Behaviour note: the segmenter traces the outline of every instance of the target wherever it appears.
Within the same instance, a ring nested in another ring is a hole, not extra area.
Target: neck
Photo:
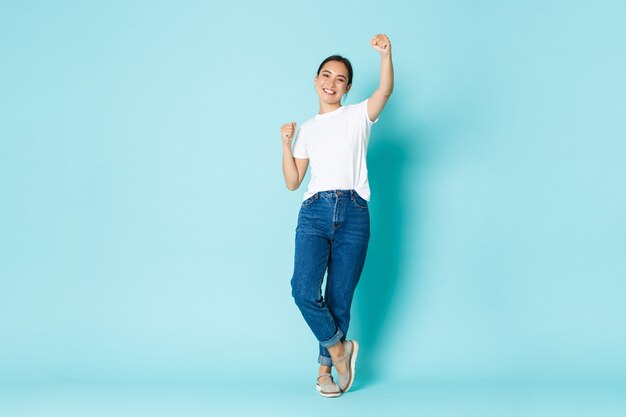
[[[323,114],[331,112],[341,107],[341,103],[340,102],[336,103],[328,104],[330,103],[325,103],[320,100],[320,107],[319,114]]]

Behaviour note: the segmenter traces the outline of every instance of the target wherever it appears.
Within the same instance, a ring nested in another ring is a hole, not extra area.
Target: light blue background
[[[379,58],[368,42],[375,33],[387,33],[392,40],[396,77],[395,93],[372,133],[370,152],[372,236],[368,260],[355,302],[351,336],[362,340],[361,393],[383,381],[624,381],[626,377],[626,100],[626,3],[619,1],[478,1],[357,1],[340,2],[240,1],[2,2],[0,13],[0,380],[6,382],[59,384],[71,381],[189,381],[273,377],[312,386],[317,347],[290,296],[294,230],[303,189],[291,194],[283,185],[279,125],[292,120],[302,124],[319,110],[312,80],[321,59],[336,52],[351,58],[356,74],[347,104],[366,99],[377,85]]]

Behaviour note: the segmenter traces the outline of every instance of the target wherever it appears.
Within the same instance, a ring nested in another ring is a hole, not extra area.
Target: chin
[[[329,104],[334,104],[341,103],[342,96],[337,98],[332,98],[320,97],[320,98],[324,103]]]

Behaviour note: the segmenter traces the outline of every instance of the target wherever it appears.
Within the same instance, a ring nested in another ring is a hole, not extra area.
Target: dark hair
[[[347,85],[351,85],[352,83],[353,75],[353,71],[352,66],[349,60],[346,58],[340,55],[332,55],[325,59],[320,65],[317,72],[318,77],[323,67],[327,62],[332,61],[336,61],[341,62],[347,67],[348,71],[348,80]]]

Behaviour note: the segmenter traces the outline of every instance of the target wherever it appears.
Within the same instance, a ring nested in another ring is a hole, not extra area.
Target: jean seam
[[[363,206],[357,201],[357,197],[356,196],[352,196],[352,200],[353,204],[356,208],[363,209],[368,209],[368,207],[367,205]]]
[[[315,194],[307,199],[302,203],[302,207],[307,207],[313,204],[318,198],[318,194]],[[309,201],[310,199],[310,203]]]

